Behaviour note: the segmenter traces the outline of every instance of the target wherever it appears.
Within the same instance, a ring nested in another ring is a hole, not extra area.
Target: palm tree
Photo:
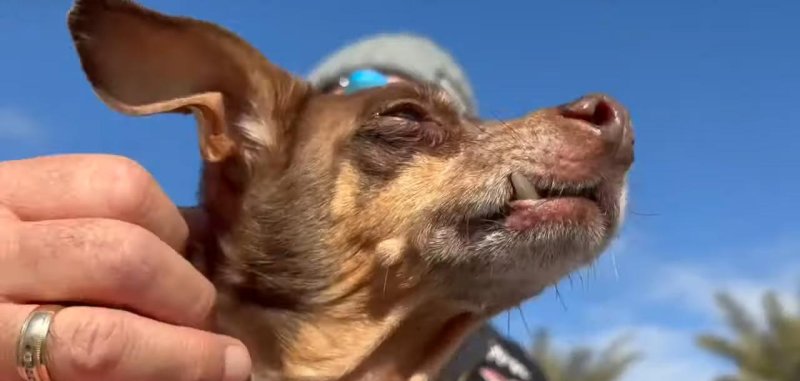
[[[725,376],[717,381],[800,381],[800,310],[789,314],[773,292],[766,292],[762,300],[766,324],[761,328],[755,318],[747,312],[743,306],[727,293],[717,293],[716,301],[724,313],[728,324],[733,331],[734,337],[726,338],[711,334],[703,334],[698,337],[698,345],[712,353],[732,361],[738,367],[738,374]]]
[[[548,381],[611,381],[618,380],[641,356],[637,353],[623,350],[629,337],[621,336],[610,343],[606,348],[599,350],[584,346],[578,346],[564,353],[557,351],[552,343],[548,332],[544,329],[540,329],[535,336],[534,342],[530,350],[531,354],[541,365]]]

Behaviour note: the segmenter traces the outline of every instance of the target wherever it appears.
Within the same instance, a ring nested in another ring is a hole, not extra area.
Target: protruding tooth
[[[514,172],[511,176],[511,181],[514,188],[516,192],[517,199],[527,199],[536,200],[540,198],[533,185],[527,178],[518,173]]]

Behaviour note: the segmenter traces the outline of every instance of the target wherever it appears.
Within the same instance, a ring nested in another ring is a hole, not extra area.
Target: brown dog
[[[592,95],[561,107],[545,109],[502,124],[467,119],[457,114],[439,89],[399,83],[350,95],[326,95],[272,64],[235,35],[210,23],[161,15],[125,0],[79,0],[69,14],[69,24],[84,70],[98,96],[114,110],[137,116],[169,112],[193,113],[198,120],[200,148],[204,160],[200,204],[209,215],[211,231],[195,244],[208,264],[204,269],[219,289],[219,330],[242,339],[253,353],[256,380],[425,380],[433,377],[467,334],[490,317],[535,295],[570,272],[595,260],[617,232],[624,211],[626,176],[633,161],[633,134],[627,111],[608,96]]]

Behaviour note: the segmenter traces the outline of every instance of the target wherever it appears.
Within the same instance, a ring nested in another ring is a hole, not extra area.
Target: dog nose
[[[618,102],[609,96],[602,94],[589,94],[573,102],[560,107],[561,114],[567,118],[581,120],[590,124],[601,132],[601,137],[610,146],[610,152],[615,152],[623,156],[631,156],[633,148],[633,143],[631,131],[631,122],[628,110]]]

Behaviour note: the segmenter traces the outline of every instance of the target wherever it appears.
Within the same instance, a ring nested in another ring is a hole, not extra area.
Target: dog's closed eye
[[[376,113],[375,117],[369,120],[358,134],[379,144],[386,144],[398,148],[435,148],[443,144],[448,139],[448,128],[439,121],[419,102],[403,100],[389,104],[380,111]]]
[[[378,116],[399,118],[417,122],[421,122],[432,119],[431,118],[428,111],[418,103],[410,101],[401,101],[389,105],[383,110],[378,113]]]
[[[413,161],[418,155],[435,156],[445,155],[454,151],[454,131],[458,131],[459,126],[445,123],[424,102],[414,99],[401,99],[386,103],[364,120],[352,142],[354,161],[365,175],[378,183],[382,183],[392,178],[404,167]]]

